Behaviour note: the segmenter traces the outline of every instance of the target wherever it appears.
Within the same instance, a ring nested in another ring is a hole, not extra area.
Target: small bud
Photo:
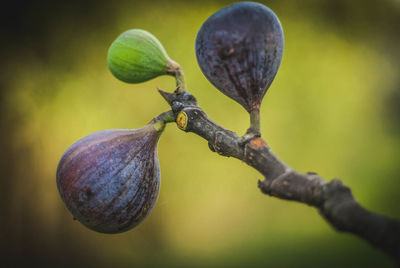
[[[178,127],[182,130],[186,130],[187,125],[188,121],[188,117],[186,113],[182,110],[182,112],[181,110],[177,116],[176,121]]]

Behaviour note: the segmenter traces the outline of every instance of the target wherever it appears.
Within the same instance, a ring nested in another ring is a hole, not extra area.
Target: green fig
[[[113,42],[108,51],[108,66],[113,75],[120,80],[129,83],[138,83],[147,81],[161,75],[171,75],[176,76],[178,71],[180,71],[180,66],[169,58],[165,50],[159,40],[149,32],[138,29],[132,29],[123,33]]]

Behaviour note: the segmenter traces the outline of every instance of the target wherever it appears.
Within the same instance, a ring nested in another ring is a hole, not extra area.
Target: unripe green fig
[[[157,38],[150,33],[146,31],[138,29],[132,29],[121,34],[111,45],[108,51],[108,66],[113,75],[120,80],[129,83],[140,83],[154,78],[161,75],[167,75],[165,74],[175,75],[180,66],[170,59],[162,45]]]
[[[160,184],[160,171],[157,153],[157,146],[158,140],[164,127],[164,123],[154,120],[143,128],[131,130],[127,129],[117,129],[100,131],[87,136],[74,143],[63,155],[58,165],[56,177],[58,189],[62,199],[73,216],[88,228],[101,233],[117,233],[129,230],[137,225],[148,216],[157,200]]]

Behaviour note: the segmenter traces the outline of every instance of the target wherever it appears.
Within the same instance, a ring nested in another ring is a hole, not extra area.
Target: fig
[[[111,45],[108,51],[108,67],[113,75],[120,80],[129,83],[138,83],[147,81],[161,75],[171,75],[177,77],[177,82],[182,79],[182,71],[179,64],[170,59],[162,45],[156,37],[150,33],[146,31],[138,29],[131,29],[121,34]],[[182,80],[178,82],[182,85]]]
[[[160,171],[157,153],[157,143],[165,124],[154,119],[148,125],[139,129],[115,129],[96,132],[81,139],[68,148],[59,162],[56,176],[58,189],[62,199],[74,218],[78,220],[87,227],[95,231],[103,233],[117,233],[126,231],[136,226],[148,216],[155,204],[157,199],[160,185]]]
[[[282,28],[279,20],[272,10],[262,4],[251,2],[239,2],[224,8],[211,15],[202,25],[196,37],[195,50],[198,63],[205,77],[220,91],[240,104],[249,112],[254,109],[258,109],[279,68],[283,52],[284,40]]]

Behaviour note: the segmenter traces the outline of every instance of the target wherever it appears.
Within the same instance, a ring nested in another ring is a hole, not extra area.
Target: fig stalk
[[[158,131],[162,131],[165,127],[165,125],[166,123],[175,122],[175,117],[173,111],[167,111],[154,118],[152,121],[154,124],[154,128]]]
[[[180,65],[176,62],[170,59],[167,65],[167,73],[170,75],[174,76],[176,80],[176,93],[182,93],[187,91],[184,75],[183,71]]]
[[[261,136],[260,125],[260,107],[255,107],[257,108],[254,108],[249,112],[250,116],[250,127],[247,131],[248,134],[254,134],[254,135],[259,137]]]

